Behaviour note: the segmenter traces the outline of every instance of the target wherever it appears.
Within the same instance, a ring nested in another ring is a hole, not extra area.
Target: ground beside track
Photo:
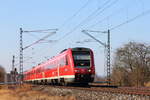
[[[29,85],[25,85],[20,87],[21,86],[9,85],[1,85],[0,88],[0,100],[76,100],[74,96],[66,95],[59,95],[46,93],[42,91],[38,90],[35,90],[39,88],[37,86],[36,88]]]
[[[95,87],[93,91],[90,90],[92,88],[86,87],[84,88],[86,89],[80,89],[80,87],[69,87],[53,86],[45,85],[47,86],[41,85],[24,85],[20,87],[16,86],[8,85],[10,86],[4,86],[4,85],[0,87],[0,100],[10,100],[11,97],[11,100],[150,100],[150,96],[140,95],[123,94],[119,93],[113,93],[101,91],[97,90],[98,91],[94,91],[96,89]],[[105,89],[107,88],[102,88]]]

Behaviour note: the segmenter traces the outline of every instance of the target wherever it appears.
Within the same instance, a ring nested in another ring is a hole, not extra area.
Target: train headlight
[[[91,72],[91,69],[89,69],[88,72]]]
[[[75,72],[80,72],[80,70],[75,70]]]

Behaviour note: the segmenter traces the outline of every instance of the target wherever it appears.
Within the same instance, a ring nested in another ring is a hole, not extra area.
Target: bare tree
[[[0,64],[0,82],[4,82],[5,76],[5,70]]]
[[[144,86],[144,82],[145,83],[149,81],[150,81],[150,50],[150,46],[143,43],[129,42],[130,43],[126,44],[122,47],[118,49],[117,50],[116,55],[114,61],[114,66],[113,68],[112,77],[114,81],[114,83],[117,82],[117,81],[120,82],[122,83],[118,85],[138,86]],[[118,80],[119,79],[120,79],[120,81]],[[116,82],[116,78],[117,80]],[[118,74],[120,75],[117,75]],[[116,75],[118,76],[115,76]]]

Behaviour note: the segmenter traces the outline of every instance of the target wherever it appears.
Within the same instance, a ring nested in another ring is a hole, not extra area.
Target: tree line
[[[0,65],[0,82],[4,82],[5,78],[4,80],[5,76],[5,72],[6,73],[4,68]]]
[[[143,43],[134,42],[130,42],[126,44],[125,44],[121,47],[116,50],[115,55],[113,62],[113,66],[111,75],[112,83],[113,85],[124,86],[146,86],[146,84],[150,83],[150,45]]]

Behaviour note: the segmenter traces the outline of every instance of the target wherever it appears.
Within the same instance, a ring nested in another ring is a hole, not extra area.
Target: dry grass
[[[32,88],[28,85],[25,85],[25,86],[18,88],[17,88],[13,86],[0,86],[1,87],[0,90],[0,100],[75,100],[75,97],[71,96],[49,96],[48,94],[40,92],[41,91],[34,91],[30,89]]]

